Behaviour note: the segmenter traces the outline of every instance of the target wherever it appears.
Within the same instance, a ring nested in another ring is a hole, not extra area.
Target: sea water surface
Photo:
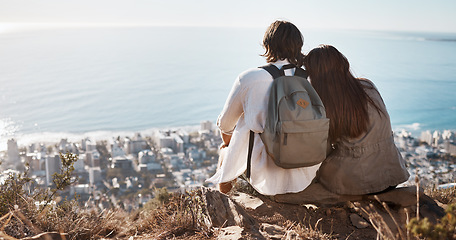
[[[265,28],[159,27],[74,27],[0,32],[0,150],[5,149],[7,139],[16,137],[20,141],[40,139],[50,136],[61,137],[87,135],[91,133],[133,132],[155,128],[197,125],[204,120],[215,121],[237,75],[247,69],[265,64],[261,42]],[[305,40],[303,51],[307,52],[320,44],[332,44],[349,59],[354,75],[372,80],[380,90],[388,109],[394,130],[405,129],[417,134],[424,130],[456,129],[456,33],[422,33],[355,31],[329,31],[301,29]]]

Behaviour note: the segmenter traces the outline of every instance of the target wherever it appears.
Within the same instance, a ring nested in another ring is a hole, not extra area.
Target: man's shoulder
[[[238,77],[241,82],[261,81],[268,81],[272,80],[272,76],[265,70],[261,68],[257,67],[255,68],[251,68],[246,70],[241,73],[240,73]]]

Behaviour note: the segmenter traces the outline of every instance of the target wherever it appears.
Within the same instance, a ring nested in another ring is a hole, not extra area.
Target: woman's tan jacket
[[[406,169],[405,162],[395,145],[389,116],[384,103],[379,93],[370,81],[361,80],[363,85],[374,87],[371,89],[365,88],[366,92],[383,112],[383,114],[379,114],[375,108],[369,104],[368,110],[370,123],[367,132],[356,138],[352,139],[342,139],[335,144],[335,148],[330,154],[320,167],[317,179],[322,185],[330,191],[338,194],[353,195],[359,195],[379,192],[386,189],[391,186],[395,186],[408,180],[409,174]]]

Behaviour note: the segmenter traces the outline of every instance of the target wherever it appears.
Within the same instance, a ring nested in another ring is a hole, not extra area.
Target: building
[[[155,162],[156,161],[156,157],[154,153],[150,150],[143,150],[138,153],[138,162],[141,164],[146,164],[151,162]]]
[[[131,170],[133,169],[132,162],[129,158],[128,160],[125,156],[118,156],[112,159],[111,168],[116,168],[126,170]]]
[[[100,154],[97,150],[94,150],[86,152],[86,162],[88,166],[93,167],[100,167]]]
[[[202,121],[200,124],[200,130],[205,131],[212,131],[213,127],[213,123],[210,121]]]
[[[59,152],[64,153],[70,152],[71,153],[77,153],[77,149],[74,145],[74,144],[69,143],[67,139],[61,139],[57,146]]]
[[[164,173],[163,169],[161,164],[156,162],[152,162],[148,163],[141,163],[138,165],[136,170],[139,172],[147,172],[153,174],[159,174]]]
[[[124,156],[126,155],[126,153],[123,148],[119,140],[114,140],[114,142],[115,143],[111,144],[111,154],[112,158]]]
[[[433,136],[433,146],[437,146],[442,143],[443,143],[443,139],[442,136],[439,131],[434,131]]]
[[[90,186],[97,185],[102,182],[102,178],[101,171],[100,167],[90,167],[88,168],[89,176],[89,180]]]
[[[184,150],[184,141],[178,133],[174,131],[159,131],[156,135],[156,139],[158,144],[160,148],[168,148],[172,149],[175,153],[182,153]]]
[[[136,133],[135,137],[132,139],[128,138],[125,138],[124,147],[126,151],[127,154],[131,154],[137,156],[139,152],[143,150],[148,148],[148,144],[146,140],[142,138],[141,134],[140,133]]]
[[[80,172],[84,171],[84,165],[85,167],[84,161],[85,163],[86,155],[84,154],[79,154],[78,156],[78,160],[74,163],[73,167],[74,167],[76,172]]]
[[[444,148],[446,152],[453,156],[456,156],[456,144],[449,141],[445,141],[444,144]]]
[[[53,185],[53,174],[56,173],[60,173],[61,167],[61,162],[60,157],[59,155],[51,156],[49,155],[45,157],[45,164],[46,182],[46,186],[50,186]]]
[[[427,143],[428,145],[432,145],[433,143],[433,137],[432,133],[428,130],[421,133],[421,135],[420,140]]]
[[[14,165],[17,165],[20,161],[19,149],[18,148],[17,141],[14,139],[9,139],[7,142],[7,163]]]
[[[442,134],[442,137],[444,141],[448,141],[453,142],[455,141],[455,133],[449,130],[444,130]]]

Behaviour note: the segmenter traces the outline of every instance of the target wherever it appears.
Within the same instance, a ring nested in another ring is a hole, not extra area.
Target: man
[[[304,190],[311,182],[315,176],[320,164],[311,167],[286,169],[277,166],[269,157],[258,133],[263,133],[267,113],[269,93],[273,78],[267,71],[261,68],[253,68],[245,71],[239,75],[235,81],[221,113],[218,118],[217,125],[222,133],[223,145],[220,153],[221,161],[215,175],[207,180],[219,185],[221,192],[226,193],[230,190],[235,180],[246,171],[250,130],[254,132],[254,142],[251,160],[252,171],[249,180],[253,188],[263,195],[272,195],[297,192]],[[302,35],[295,25],[286,21],[276,21],[268,27],[263,39],[264,55],[267,62],[274,65],[279,69],[286,65],[292,64],[296,67],[302,67],[303,57],[301,50],[303,43]],[[285,75],[294,75],[295,68],[285,69]]]

